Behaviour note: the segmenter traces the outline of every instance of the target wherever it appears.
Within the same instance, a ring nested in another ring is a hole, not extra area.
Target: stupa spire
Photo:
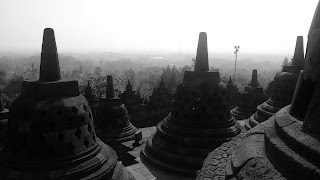
[[[159,85],[159,88],[163,88],[161,89],[165,88],[165,85],[163,77],[162,76],[161,81]]]
[[[132,86],[129,79],[128,78],[128,82],[126,87],[126,91],[129,91],[127,92],[132,91]]]
[[[252,73],[251,86],[252,87],[257,87],[258,86],[257,75],[257,71],[255,68]]]
[[[107,83],[106,94],[106,98],[109,99],[115,98],[114,97],[114,92],[113,79],[111,75],[108,75],[107,78]]]
[[[304,63],[304,49],[303,40],[303,36],[297,36],[296,47],[295,45],[295,50],[293,58],[292,63],[293,66],[298,68],[299,69],[303,69]]]
[[[39,81],[41,81],[48,82],[61,80],[61,78],[59,62],[58,56],[56,43],[55,39],[54,30],[50,28],[46,28],[45,30],[44,28],[43,38],[40,68],[40,74]]]
[[[233,82],[231,77],[230,75],[229,80],[227,84],[229,85],[233,85]]]
[[[196,60],[195,65],[195,70],[193,71],[209,71],[208,58],[207,38],[207,36],[206,32],[200,32],[199,37],[197,52]]]
[[[320,28],[320,3],[318,2],[314,15],[312,21],[309,31],[309,35],[312,30]]]

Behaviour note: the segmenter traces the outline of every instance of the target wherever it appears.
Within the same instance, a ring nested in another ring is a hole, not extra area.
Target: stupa
[[[306,61],[303,70],[300,74],[291,104],[281,109],[265,122],[259,124],[243,136],[224,144],[211,153],[205,161],[201,170],[198,174],[197,180],[218,179],[309,179],[320,179],[320,123],[319,119],[320,109],[320,76],[319,72],[320,64],[320,53],[319,49],[320,39],[320,1],[318,4],[308,35],[308,42],[306,54]],[[225,157],[226,163],[222,163],[221,156]]]
[[[21,94],[12,104],[8,123],[6,140],[4,145],[0,152],[0,179],[38,180],[79,179],[85,180],[94,179],[133,179],[133,177],[121,164],[117,162],[117,156],[114,150],[100,140],[96,135],[91,111],[87,101],[84,96],[79,93],[78,81],[61,81],[60,69],[57,50],[53,28],[44,29],[40,68],[40,76],[39,81],[23,81],[22,85]]]
[[[229,105],[231,109],[234,108],[239,101],[239,99],[240,93],[238,88],[237,85],[234,84],[232,80],[231,76],[230,76],[226,86],[228,93],[229,101]]]
[[[88,102],[90,107],[91,111],[95,111],[98,103],[99,102],[99,98],[97,98],[97,97],[94,93],[93,95],[92,88],[89,80],[87,86],[85,90],[85,94],[84,95]]]
[[[303,36],[298,36],[297,38],[295,50],[292,62],[292,65],[287,65],[283,66],[282,72],[274,78],[275,87],[271,96],[267,101],[257,106],[257,111],[249,119],[246,123],[246,129],[249,129],[266,120],[270,118],[272,115],[291,102],[294,91],[295,86],[298,79],[299,73],[302,68],[303,70],[304,59]]]
[[[138,91],[136,94],[135,90],[134,92],[131,84],[129,79],[128,82],[126,86],[126,90],[121,94],[121,99],[123,103],[127,107],[129,114],[130,114],[136,111],[138,106],[143,103],[140,95]]]
[[[114,96],[114,92],[113,79],[111,75],[107,75],[107,79],[106,98],[100,100],[97,108],[95,120],[97,134],[100,139],[115,149],[118,155],[121,155],[121,143],[127,141],[134,140],[134,135],[137,130],[131,123],[126,106],[122,102],[120,98]]]
[[[252,77],[251,81],[248,86],[245,87],[244,91],[240,93],[240,100],[238,106],[237,106],[231,110],[231,114],[238,120],[248,119],[251,115],[255,113],[256,109],[256,106],[260,104],[266,100],[267,95],[263,92],[263,87],[259,85],[259,83],[257,79],[257,71],[255,68],[252,73]]]
[[[5,131],[6,129],[9,116],[9,110],[5,108],[5,105],[3,101],[2,92],[0,88],[0,149],[3,144],[5,140]]]
[[[151,96],[150,97],[150,101],[149,99],[148,105],[153,109],[158,109],[167,108],[172,106],[172,103],[173,97],[169,89],[165,87],[165,83],[163,78],[162,76],[160,83],[159,82],[159,87],[155,88],[154,89]]]
[[[166,118],[163,119],[157,126],[156,132],[146,143],[146,147],[142,152],[145,157],[152,162],[165,168],[193,176],[195,176],[197,170],[200,169],[202,162],[209,152],[223,143],[230,140],[235,136],[241,132],[240,127],[236,120],[231,116],[228,101],[227,89],[220,80],[220,76],[218,71],[213,72],[209,72],[207,44],[207,34],[204,32],[200,32],[194,73],[189,71],[185,71],[183,82],[177,88],[173,109]]]

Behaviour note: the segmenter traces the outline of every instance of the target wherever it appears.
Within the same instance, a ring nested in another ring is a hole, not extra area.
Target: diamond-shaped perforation
[[[83,103],[83,108],[87,113],[88,110],[87,106],[84,104]]]
[[[89,146],[89,142],[86,137],[84,141],[84,145],[88,150]]]
[[[72,114],[73,112],[76,116],[78,113],[78,108],[74,106],[71,108]]]
[[[75,136],[79,139],[80,139],[82,131],[78,128],[77,129],[75,133]]]
[[[63,142],[65,138],[65,136],[60,132],[57,138],[60,142]]]
[[[68,150],[69,153],[73,153],[73,152],[75,148],[75,147],[72,142],[69,142],[67,146]]]

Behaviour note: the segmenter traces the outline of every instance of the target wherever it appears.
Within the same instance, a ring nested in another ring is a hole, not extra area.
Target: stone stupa
[[[238,137],[229,142],[224,144],[211,153],[204,162],[202,169],[198,172],[197,180],[222,179],[231,179],[235,180],[240,179],[304,179],[313,180],[320,179],[320,122],[319,118],[320,110],[320,75],[319,71],[320,65],[320,52],[319,48],[320,42],[320,2],[319,2],[309,31],[305,65],[300,74],[294,93],[291,104],[281,109],[266,121],[259,124],[242,137]],[[221,156],[227,157],[225,163],[221,163]]]
[[[88,180],[92,179],[96,180],[115,179],[120,180],[133,179],[133,177],[121,164],[117,162],[117,156],[114,150],[100,140],[96,135],[91,111],[87,101],[84,96],[79,93],[78,81],[62,81],[61,79],[57,48],[53,29],[48,28],[44,29],[40,68],[40,76],[39,81],[23,81],[22,85],[21,94],[12,104],[8,123],[6,140],[4,145],[0,152],[0,179],[39,180],[48,180],[77,179]]]
[[[266,100],[267,96],[263,91],[263,87],[259,85],[259,83],[257,79],[257,71],[255,68],[252,73],[252,77],[251,81],[248,86],[245,87],[244,91],[240,93],[240,101],[238,105],[234,108],[231,110],[231,114],[238,120],[248,119],[251,115],[255,113],[256,109],[256,106],[260,104]]]
[[[170,114],[157,125],[156,133],[150,137],[146,143],[146,148],[142,151],[144,156],[150,161],[161,167],[193,176],[196,176],[196,171],[200,168],[203,161],[209,152],[223,143],[230,140],[235,136],[241,132],[240,127],[236,120],[231,116],[228,101],[227,90],[225,86],[220,80],[219,72],[209,72],[207,44],[207,34],[204,32],[200,32],[194,73],[191,71],[185,71],[183,82],[177,87],[173,109]]]
[[[272,115],[291,102],[294,91],[295,86],[298,79],[299,73],[303,68],[304,62],[304,56],[303,37],[298,35],[296,43],[295,50],[292,62],[292,65],[287,65],[283,66],[282,72],[274,78],[275,87],[271,96],[267,101],[257,106],[257,111],[249,119],[246,123],[246,128],[249,129],[266,120],[270,118]]]
[[[97,105],[99,101],[99,99],[94,93],[93,95],[92,88],[90,82],[91,81],[88,81],[87,86],[85,90],[85,94],[84,95],[88,102],[91,110],[94,111],[96,110]],[[95,114],[94,112],[93,114]]]
[[[173,95],[172,94],[168,88],[167,89],[163,78],[164,77],[162,77],[158,87],[153,89],[152,95],[148,98],[150,99],[148,103],[149,107],[156,110],[159,109],[167,108],[172,106]]]
[[[121,147],[121,143],[127,141],[133,140],[135,136],[134,134],[137,130],[137,128],[133,126],[130,120],[126,106],[122,102],[120,98],[114,96],[114,92],[113,79],[111,75],[107,75],[107,80],[106,97],[105,99],[101,99],[98,105],[96,113],[95,121],[97,134],[100,139],[115,149],[118,155],[122,155]]]
[[[9,116],[9,111],[6,107],[5,109],[5,105],[3,101],[2,92],[0,88],[0,149],[3,144],[4,143],[6,134],[5,133],[6,129]]]
[[[239,100],[240,93],[238,88],[237,85],[234,84],[232,80],[231,76],[230,76],[228,81],[226,85],[227,90],[229,99],[229,103],[230,109],[232,109],[237,106],[236,105]]]
[[[129,114],[130,114],[134,113],[137,109],[137,108],[141,103],[142,105],[142,100],[140,95],[138,91],[137,94],[134,90],[133,92],[133,88],[130,82],[130,80],[128,80],[128,82],[126,86],[126,90],[121,94],[121,99],[123,103],[126,107],[128,110]]]

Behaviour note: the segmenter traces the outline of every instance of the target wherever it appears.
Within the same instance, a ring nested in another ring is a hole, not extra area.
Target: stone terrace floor
[[[182,175],[172,173],[162,169],[152,164],[152,165],[144,159],[141,159],[140,156],[141,150],[145,147],[145,143],[144,143],[140,146],[136,147],[132,149],[128,147],[132,147],[134,140],[122,143],[122,149],[127,152],[123,157],[121,162],[126,168],[136,179],[137,180],[193,180],[196,178],[194,177],[187,177]],[[142,128],[138,130],[142,131],[142,136],[145,141],[153,134],[154,134],[156,130],[156,126],[151,127],[143,128]],[[244,126],[244,122],[240,121],[238,121],[241,126],[242,130],[242,132],[245,132]]]

